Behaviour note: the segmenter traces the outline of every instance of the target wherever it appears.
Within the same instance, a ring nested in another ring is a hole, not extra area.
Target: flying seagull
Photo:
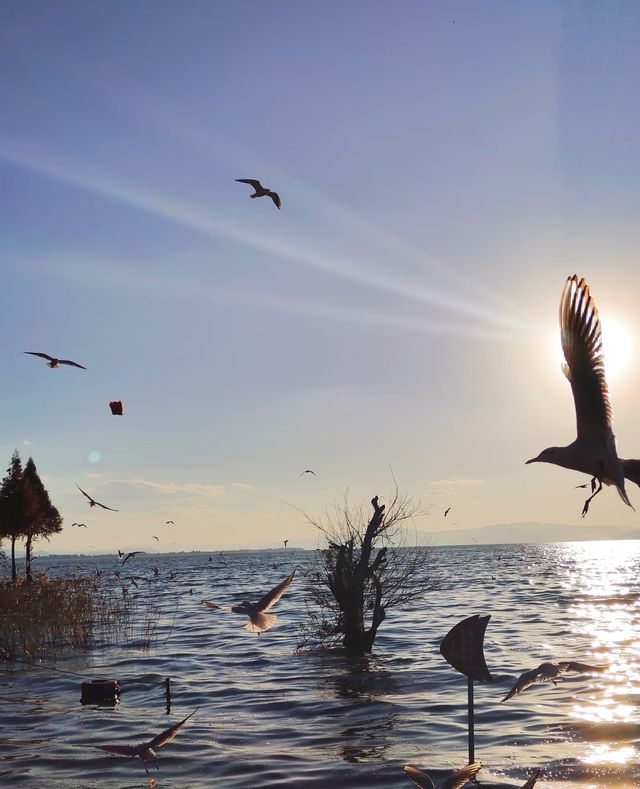
[[[622,500],[633,509],[625,490],[625,476],[640,486],[640,460],[621,460],[617,454],[615,439],[612,429],[612,412],[605,376],[600,319],[597,308],[585,280],[574,275],[567,278],[560,305],[560,323],[562,347],[565,360],[563,371],[571,385],[575,405],[577,425],[577,439],[566,447],[549,447],[526,463],[547,462],[588,474],[592,479],[592,494],[584,503],[582,516],[586,516],[591,500],[602,490],[603,484],[615,485]]]
[[[154,535],[151,536],[155,539],[155,540],[159,542],[159,537],[158,537]]]
[[[124,566],[128,559],[134,557],[140,553],[142,552],[138,551],[132,551],[134,552],[130,552],[125,555],[124,554],[124,558],[121,558],[122,564]]]
[[[170,524],[175,525],[173,520],[168,520],[165,525],[169,525]]]
[[[251,621],[243,627],[250,632],[267,632],[276,622],[278,616],[265,613],[277,603],[292,582],[295,576],[295,571],[262,597],[257,603],[245,602],[231,607],[221,606],[203,599],[202,604],[210,608],[223,610],[248,615]]]
[[[549,662],[545,662],[541,664],[536,668],[523,673],[514,684],[510,690],[501,701],[500,704],[519,694],[528,688],[535,684],[539,684],[550,681],[558,685],[557,679],[560,675],[568,672],[585,673],[601,673],[607,670],[608,666],[594,666],[574,661],[563,661],[557,663]]]
[[[76,522],[72,523],[72,527],[75,526],[80,527],[87,528],[86,524],[82,523],[74,523]]]
[[[47,360],[47,366],[51,368],[56,368],[60,365],[64,365],[71,366],[86,370],[87,368],[75,362],[70,360],[60,359],[55,358],[45,353],[35,352],[23,352],[26,354],[33,355]]]
[[[109,405],[112,415],[118,415],[122,416],[124,412],[124,407],[123,403],[120,399],[119,401],[109,401]]]
[[[81,489],[79,485],[76,484],[80,491],[89,501],[89,506],[93,508],[93,507],[97,506],[102,508],[106,510],[118,512],[118,510],[116,510],[100,503],[95,500],[90,496],[85,491]]]
[[[176,724],[165,730],[155,737],[148,741],[136,746],[127,745],[109,744],[96,747],[110,754],[131,757],[140,757],[147,773],[149,773],[148,766],[148,762],[156,760],[157,756],[155,750],[165,745],[175,738],[179,730],[190,717],[200,708],[196,708],[192,713]],[[155,768],[159,769],[157,763]]]
[[[307,469],[305,470],[299,474],[299,477],[303,476],[305,474],[312,474],[315,476],[317,476],[314,471],[311,470],[311,469]]]
[[[259,180],[252,179],[235,179],[237,182],[249,184],[255,190],[253,194],[250,195],[251,198],[264,197],[270,197],[279,210],[281,207],[281,201],[279,195],[269,189],[262,186]]]
[[[409,765],[403,767],[406,776],[415,784],[423,789],[460,789],[470,781],[474,779],[481,767],[481,763],[476,762],[467,766],[454,771],[440,782],[437,787],[431,778],[427,773]]]
[[[288,542],[290,540],[286,539],[282,542],[284,542],[284,547],[287,548]]]
[[[444,517],[447,517],[448,514],[451,509],[451,507],[450,507],[446,509],[444,513]]]

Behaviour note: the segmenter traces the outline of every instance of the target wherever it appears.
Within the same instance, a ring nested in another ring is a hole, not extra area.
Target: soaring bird
[[[448,517],[447,516],[451,509],[451,507],[449,507],[445,510],[443,518],[444,517]]]
[[[73,361],[64,359],[59,359],[51,356],[45,353],[35,352],[23,352],[26,354],[33,355],[47,360],[47,366],[51,368],[56,368],[60,365],[64,365],[71,366],[86,370],[87,368]]]
[[[403,767],[406,776],[415,784],[423,789],[460,789],[470,781],[474,779],[481,767],[481,763],[477,762],[456,770],[446,777],[436,786],[431,778],[427,773],[409,765]]]
[[[131,757],[140,757],[147,773],[149,773],[148,766],[148,762],[156,760],[157,756],[155,750],[165,745],[175,738],[179,730],[190,717],[192,717],[199,708],[197,708],[192,713],[176,724],[165,730],[155,737],[148,741],[136,746],[127,745],[109,744],[96,747],[110,754]],[[159,769],[157,763],[155,768]]]
[[[119,401],[109,401],[109,405],[112,415],[118,415],[122,416],[124,412],[124,407],[123,403],[120,399]]]
[[[284,547],[287,548],[288,542],[290,540],[286,539],[282,542],[284,542]]]
[[[168,520],[165,525],[175,525],[173,520]]]
[[[582,516],[586,516],[591,500],[602,490],[603,484],[615,485],[624,503],[633,508],[625,491],[625,476],[640,486],[640,460],[621,460],[618,456],[612,426],[612,412],[605,375],[600,319],[597,308],[585,280],[574,275],[567,278],[560,305],[560,318],[561,340],[565,361],[563,371],[571,385],[576,412],[577,439],[566,447],[549,447],[526,463],[547,462],[588,474],[592,479],[592,494],[584,503]]]
[[[295,571],[261,598],[257,603],[253,603],[245,601],[240,604],[231,607],[221,606],[203,599],[202,604],[210,608],[223,610],[248,615],[251,621],[243,627],[250,632],[266,632],[277,622],[277,616],[265,613],[277,603],[294,579]]]
[[[558,663],[548,662],[544,662],[534,669],[523,673],[514,684],[510,690],[501,701],[500,704],[519,694],[534,684],[539,684],[550,681],[554,684],[558,684],[557,679],[560,675],[568,672],[585,673],[601,673],[607,670],[608,666],[594,666],[574,661],[563,661]]]
[[[310,469],[307,469],[305,470],[299,474],[299,477],[303,476],[305,474],[312,474],[315,476],[317,476],[314,471]]]
[[[118,510],[116,510],[100,503],[95,500],[75,483],[80,491],[89,501],[89,506],[93,508],[93,507],[97,506],[106,510],[118,512]]]
[[[122,565],[126,564],[127,560],[134,557],[140,553],[142,553],[139,551],[134,551],[132,552],[126,553],[122,559],[121,557]]]
[[[253,194],[250,195],[251,198],[264,197],[270,197],[279,210],[281,207],[281,201],[279,195],[269,189],[262,186],[259,180],[252,179],[235,179],[237,182],[249,184],[255,190]]]
[[[86,524],[82,523],[75,523],[75,522],[71,524],[72,528],[73,526],[82,527],[86,529],[88,529],[87,528]]]
[[[151,536],[155,539],[155,540],[159,542],[159,537],[158,537],[154,535]]]

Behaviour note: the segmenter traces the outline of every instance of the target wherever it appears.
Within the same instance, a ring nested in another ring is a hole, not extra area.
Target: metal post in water
[[[165,685],[166,707],[166,712],[168,715],[171,711],[171,680],[167,677],[165,680]]]
[[[468,744],[469,764],[475,763],[474,718],[474,680],[470,677],[468,677]]]

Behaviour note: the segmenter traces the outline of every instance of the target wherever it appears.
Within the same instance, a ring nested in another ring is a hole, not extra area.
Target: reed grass
[[[21,656],[34,658],[50,657],[67,652],[79,652],[114,646],[127,646],[149,650],[156,642],[156,630],[159,613],[158,604],[152,595],[130,595],[123,592],[120,586],[108,580],[85,576],[53,577],[41,574],[31,582],[23,581],[15,583],[0,582],[0,659],[11,659]]]

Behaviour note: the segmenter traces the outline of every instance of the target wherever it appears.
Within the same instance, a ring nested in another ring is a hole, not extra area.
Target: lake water
[[[130,594],[153,595],[162,607],[158,645],[150,650],[113,648],[55,661],[57,669],[0,664],[0,782],[1,786],[67,789],[147,787],[149,780],[140,761],[107,755],[91,746],[110,742],[137,743],[200,708],[172,742],[159,751],[159,772],[150,768],[160,787],[410,787],[400,768],[405,762],[425,767],[437,777],[466,763],[466,681],[439,656],[439,641],[456,622],[470,614],[491,614],[485,640],[485,655],[495,683],[476,686],[476,756],[484,765],[480,775],[483,785],[520,786],[536,766],[546,771],[539,788],[640,787],[640,542],[595,542],[521,546],[436,547],[432,551],[433,567],[441,579],[439,588],[411,607],[389,612],[370,658],[354,661],[337,652],[295,653],[298,625],[304,615],[304,572],[315,560],[314,552],[291,550],[210,554],[142,555],[129,560],[122,575],[153,576],[152,566],[160,568],[160,581],[130,589]],[[280,618],[272,631],[260,637],[243,630],[243,617],[201,607],[202,597],[226,603],[259,597],[296,567],[301,568],[293,584],[274,610]],[[549,659],[609,664],[612,670],[603,675],[570,675],[558,685],[536,685],[503,705],[499,702],[519,674]],[[80,706],[82,680],[115,677],[123,682],[122,701],[115,707]],[[54,573],[119,569],[116,557],[57,557],[39,561]],[[164,677],[173,679],[173,707],[170,715],[165,710]]]

